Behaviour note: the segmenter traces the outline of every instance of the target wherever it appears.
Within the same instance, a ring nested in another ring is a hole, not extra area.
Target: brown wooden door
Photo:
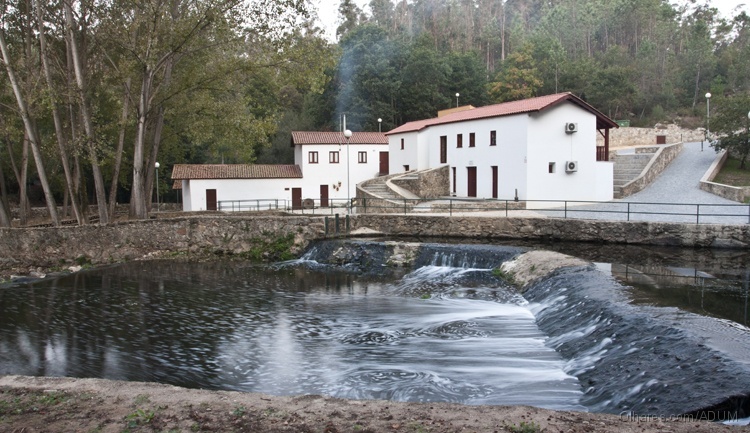
[[[477,197],[477,172],[476,167],[467,167],[467,180],[468,184],[467,195],[469,197]]]
[[[441,136],[440,139],[440,163],[442,164],[447,163],[447,136]]]
[[[301,209],[302,207],[302,192],[301,188],[292,188],[292,209]]]
[[[492,198],[498,198],[498,166],[492,166]]]
[[[215,189],[207,189],[206,192],[206,209],[210,211],[216,211],[217,209],[217,190]]]
[[[329,193],[329,187],[326,183],[326,185],[320,185],[320,206],[323,207],[328,207]]]
[[[379,156],[380,158],[379,169],[379,173],[381,176],[390,174],[389,173],[389,153],[387,152],[380,152]]]

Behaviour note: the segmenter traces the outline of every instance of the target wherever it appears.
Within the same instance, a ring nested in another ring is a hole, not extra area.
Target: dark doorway
[[[447,136],[441,136],[440,139],[440,163],[443,164],[447,163]]]
[[[326,185],[320,185],[320,206],[323,207],[328,207],[329,205],[329,187],[326,183]]]
[[[379,157],[380,157],[379,161],[380,161],[379,173],[381,176],[390,174],[389,173],[389,153],[387,152],[380,152]]]
[[[210,211],[216,211],[217,209],[217,190],[215,189],[207,189],[206,192],[206,209]]]
[[[292,209],[294,210],[301,209],[302,207],[302,192],[301,188],[292,188]]]
[[[492,198],[498,198],[498,166],[492,166]]]
[[[476,167],[467,167],[467,180],[468,184],[467,197],[477,197],[477,172]]]

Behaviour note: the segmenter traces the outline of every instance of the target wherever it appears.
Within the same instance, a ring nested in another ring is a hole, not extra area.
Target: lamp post
[[[378,120],[379,131],[377,132],[381,133],[382,132],[381,128],[382,122],[382,118],[378,118],[377,120]]]
[[[158,170],[160,166],[159,162],[155,162],[155,172],[156,178],[155,187],[156,191],[157,207],[157,212],[159,212],[159,193],[158,189],[159,185]]]
[[[456,100],[456,107],[460,106],[458,105],[459,103],[459,99],[458,99],[460,95],[458,92],[455,94]]]
[[[710,92],[705,94],[706,99],[707,103],[706,127],[706,140],[710,146],[710,102],[711,94]]]
[[[347,141],[346,145],[347,153],[347,206],[349,209],[349,213],[351,213],[351,201],[350,178],[350,172],[349,145],[350,139],[353,134],[351,130],[346,129],[344,132],[344,135]]]

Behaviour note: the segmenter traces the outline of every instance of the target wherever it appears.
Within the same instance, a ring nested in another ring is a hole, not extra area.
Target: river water
[[[324,266],[309,258],[270,266],[258,266],[240,263],[187,263],[167,261],[133,262],[30,283],[0,287],[0,374],[82,377],[161,382],[186,387],[268,393],[275,395],[322,394],[342,398],[499,405],[520,404],[564,410],[598,410],[583,403],[584,387],[575,376],[575,371],[537,324],[538,305],[531,304],[495,275],[487,265],[498,258],[465,246],[432,249],[427,258],[419,258],[417,269],[358,272],[342,267]],[[651,261],[646,268],[604,264],[597,266],[625,282],[634,275],[650,275],[660,282],[652,286],[639,280],[630,294],[634,301],[655,305],[686,290],[663,290],[679,271],[671,270],[661,279],[652,276],[664,274]],[[712,315],[742,323],[747,314],[747,305],[736,306],[747,294],[747,284],[732,284],[726,292],[713,278],[708,291],[702,286],[701,308],[710,308]],[[699,290],[688,283],[688,294]]]

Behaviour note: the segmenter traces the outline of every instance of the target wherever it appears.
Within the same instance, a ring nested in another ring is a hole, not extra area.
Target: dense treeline
[[[0,72],[0,226],[10,225],[10,205],[20,205],[21,225],[27,222],[30,204],[62,204],[64,216],[48,205],[54,224],[67,217],[86,223],[88,203],[96,204],[100,222],[111,220],[116,203],[130,203],[131,217],[146,218],[157,186],[163,197],[172,187],[166,180],[174,163],[292,162],[289,131],[297,129],[337,130],[345,112],[350,130],[388,130],[405,122],[434,116],[438,110],[464,104],[480,105],[563,91],[575,92],[612,117],[643,125],[679,117],[700,126],[706,110],[705,92],[714,94],[710,107],[720,121],[723,107],[733,107],[730,117],[742,111],[750,85],[750,17],[740,12],[730,19],[720,19],[717,10],[692,0],[677,8],[662,0],[371,0],[365,13],[351,0],[340,1],[336,44],[326,41],[306,0],[0,0],[0,44],[3,66]],[[155,162],[160,162],[161,182],[156,182]],[[732,118],[726,125],[743,126]]]
[[[676,8],[665,0],[505,0],[370,0],[370,14],[365,14],[350,0],[343,0],[340,7],[341,23],[339,28],[341,56],[320,104],[316,123],[329,126],[338,113],[347,112],[352,128],[376,129],[378,117],[383,118],[384,127],[389,128],[410,120],[434,116],[437,110],[456,104],[454,94],[460,93],[460,105],[493,103],[565,91],[579,95],[613,118],[645,124],[676,116],[691,117],[705,111],[705,93],[710,91],[718,97],[748,92],[750,74],[750,47],[748,37],[750,18],[743,12],[728,20],[720,18],[716,9],[692,0]]]

